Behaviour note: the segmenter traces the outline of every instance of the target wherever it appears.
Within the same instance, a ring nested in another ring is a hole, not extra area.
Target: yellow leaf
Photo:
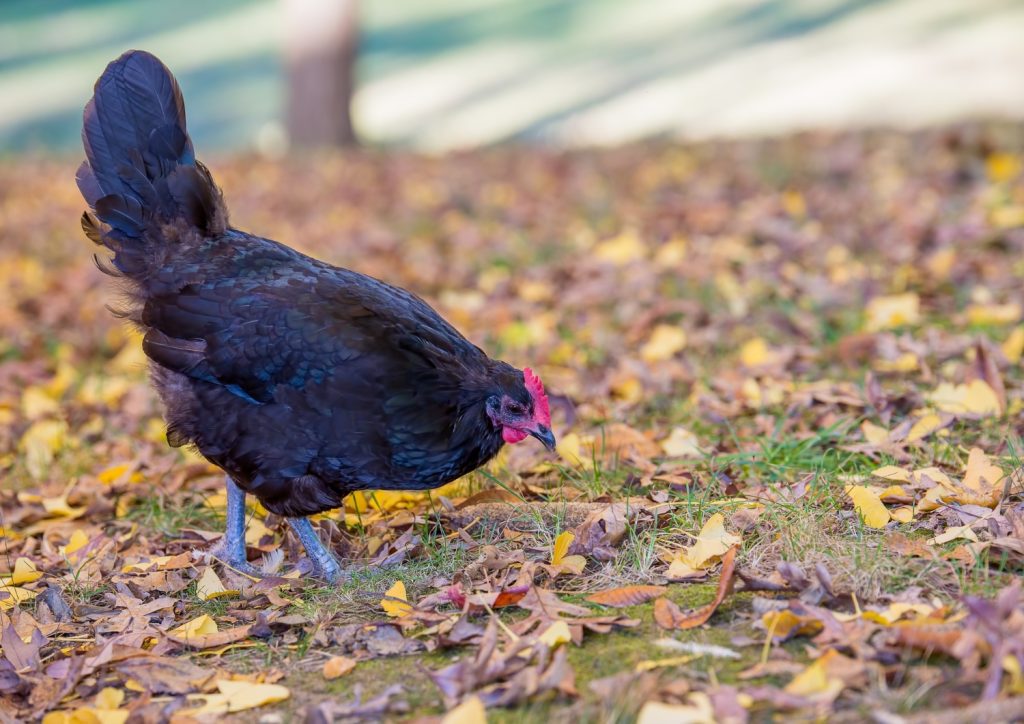
[[[108,370],[124,374],[140,374],[147,369],[148,360],[143,350],[143,335],[133,328],[126,328],[127,340],[115,357],[104,367]]]
[[[551,649],[561,644],[567,643],[572,640],[571,634],[567,623],[561,620],[553,623],[537,638]]]
[[[877,612],[887,624],[892,624],[904,618],[919,619],[926,618],[936,611],[935,607],[929,604],[923,603],[915,603],[897,602],[891,604],[883,611]]]
[[[872,368],[880,372],[897,373],[903,373],[915,371],[919,368],[919,361],[917,355],[911,352],[905,352],[892,359],[886,358],[875,359],[872,363]]]
[[[929,512],[938,509],[944,505],[943,500],[951,495],[945,487],[937,485],[926,491],[924,497],[917,502],[917,509],[922,512]]]
[[[666,577],[670,580],[675,581],[682,581],[692,579],[702,578],[707,575],[707,571],[690,566],[686,558],[686,550],[679,552],[678,556],[670,561],[669,567],[666,573]]]
[[[239,595],[239,591],[226,589],[221,580],[212,567],[208,566],[199,578],[197,584],[196,593],[198,598],[203,601],[208,601],[217,598]]]
[[[953,488],[953,484],[949,477],[942,471],[935,466],[919,469],[914,471],[913,476],[914,483],[922,484],[926,482],[925,477],[935,483]]]
[[[566,555],[575,537],[573,533],[569,531],[563,531],[556,539],[553,546],[551,561],[553,567],[560,568],[576,574],[581,573],[586,565],[586,560],[583,556],[577,555]]]
[[[647,248],[633,231],[625,231],[618,236],[604,241],[596,245],[593,254],[599,260],[621,266],[645,258],[647,253]]]
[[[650,363],[665,361],[670,359],[685,348],[687,340],[686,334],[681,327],[663,324],[659,324],[654,329],[649,339],[641,348],[640,355],[643,360]]]
[[[188,552],[181,554],[160,556],[152,557],[145,561],[139,561],[125,564],[122,568],[122,573],[140,573],[147,572],[151,570],[167,570],[187,567],[191,567],[191,556]]]
[[[1010,180],[1016,177],[1021,172],[1021,160],[1013,154],[1004,152],[995,152],[988,155],[986,159],[986,166],[988,174],[992,181],[997,182],[1002,182]]]
[[[575,534],[570,531],[564,531],[557,536],[554,542],[552,551],[551,560],[552,565],[559,565],[566,556],[571,545],[575,538]]]
[[[690,704],[673,704],[654,701],[647,701],[640,710],[637,719],[637,724],[716,724],[717,720],[715,716],[714,708],[708,695],[701,692],[695,692],[690,694],[687,700]]]
[[[909,506],[900,506],[890,510],[890,514],[893,519],[901,523],[909,523],[913,521],[913,508]]]
[[[79,552],[89,544],[89,537],[81,530],[75,530],[72,535],[67,544],[60,549],[62,554],[66,557],[71,564],[75,564],[79,562],[80,557]]]
[[[266,526],[262,519],[255,517],[248,519],[245,535],[246,544],[255,548],[259,548],[268,539],[272,544],[276,538],[276,534]]]
[[[67,493],[60,496],[44,498],[40,501],[47,513],[52,517],[57,517],[71,519],[79,518],[87,508],[84,506],[71,506],[68,502],[67,497]]]
[[[405,585],[403,581],[397,580],[388,590],[380,603],[382,608],[388,616],[397,618],[407,616],[411,613],[413,609],[407,598]]]
[[[518,284],[518,290],[520,298],[530,302],[542,302],[550,299],[555,295],[555,290],[549,282],[541,280],[524,280]],[[481,300],[480,309],[486,303],[483,295],[479,295]]]
[[[324,678],[328,680],[336,679],[349,673],[357,666],[357,660],[344,656],[333,656],[324,663],[322,671]]]
[[[582,573],[586,566],[586,558],[581,555],[569,555],[564,558],[558,566],[564,570],[578,575]]]
[[[782,193],[781,198],[782,205],[787,214],[791,217],[796,218],[801,218],[805,217],[807,212],[806,203],[803,196],[799,191],[791,190],[787,190]]]
[[[948,279],[956,261],[956,250],[951,248],[945,248],[937,251],[927,258],[925,262],[925,267],[935,281],[944,281]]]
[[[975,447],[970,450],[967,464],[964,475],[964,485],[978,492],[985,497],[990,497],[996,491],[1001,497],[1001,489],[998,484],[1004,479],[1004,473],[1000,467],[992,463],[981,449]],[[998,497],[992,503],[998,502]]]
[[[38,571],[34,563],[26,557],[19,557],[15,563],[10,582],[16,585],[34,582],[43,576],[42,572]]]
[[[37,592],[16,586],[5,586],[0,588],[0,610],[7,610],[26,601],[33,599],[37,596]]]
[[[873,445],[878,445],[888,440],[890,432],[887,429],[874,424],[866,420],[861,423],[861,430],[867,442]]]
[[[124,700],[125,696],[124,691],[111,687],[105,687],[95,696],[94,704],[96,708],[107,709],[119,709]]]
[[[592,456],[583,452],[582,447],[583,447],[581,437],[576,433],[570,433],[561,437],[556,444],[556,451],[562,459],[571,465],[587,469],[593,467],[594,462]]]
[[[440,724],[486,724],[487,721],[486,710],[480,698],[474,695],[465,700],[460,704],[446,713]]]
[[[911,482],[911,477],[909,472],[901,468],[892,465],[879,468],[872,473],[872,476],[888,480],[893,480],[903,482]]]
[[[1002,352],[1009,362],[1014,364],[1020,362],[1024,351],[1024,326],[1017,326],[1010,334],[1001,346]]]
[[[938,415],[933,413],[928,413],[915,422],[908,433],[906,439],[907,443],[922,440],[940,428],[944,425],[943,419]]]
[[[124,701],[125,695],[123,691],[112,687],[105,687],[96,695],[93,706],[77,708],[71,715],[70,721],[76,724],[124,724],[131,712],[126,709],[122,710],[120,707]]]
[[[30,420],[35,420],[48,415],[54,415],[59,412],[60,407],[58,401],[52,397],[44,390],[37,386],[30,386],[22,392],[21,404],[23,415]]]
[[[972,304],[967,307],[966,314],[969,323],[975,325],[1008,325],[1020,321],[1022,311],[1020,305],[1015,303],[1006,304]]]
[[[1007,680],[1004,684],[1004,692],[1012,696],[1017,695],[1024,694],[1024,673],[1017,657],[1012,654],[1005,654],[1002,660],[1002,667],[1005,673],[1008,675]]]
[[[798,615],[788,609],[779,611],[769,611],[762,616],[761,622],[763,627],[770,632],[773,638],[784,639],[797,635],[814,635],[823,629],[821,621],[810,616]]]
[[[991,387],[984,381],[980,379],[976,379],[968,384],[953,385],[949,383],[941,383],[929,397],[929,401],[939,410],[959,415],[969,415],[981,417],[996,416],[1000,415],[1001,411],[998,397]]]
[[[25,456],[26,467],[33,478],[38,479],[45,477],[54,459],[56,452],[66,444],[67,426],[62,420],[40,420],[33,423],[22,436],[19,445]]]
[[[920,302],[917,293],[907,293],[873,298],[867,303],[865,327],[867,331],[877,331],[894,328],[917,323],[920,319]]]
[[[846,487],[847,493],[853,501],[855,509],[861,517],[867,526],[878,529],[884,528],[891,518],[889,512],[874,491],[866,486],[851,486]]]
[[[971,529],[970,525],[964,525],[962,526],[954,526],[950,527],[943,533],[926,541],[927,545],[940,545],[954,540],[963,539],[973,542],[978,542],[977,534]]]
[[[842,679],[831,675],[828,669],[831,662],[840,655],[833,649],[831,649],[796,676],[784,689],[787,693],[799,696],[818,698],[831,701],[841,692],[844,686]]]
[[[704,451],[700,448],[697,437],[691,432],[681,427],[675,427],[667,438],[661,441],[660,444],[665,454],[671,457],[686,457],[691,458],[704,456]]]
[[[101,483],[107,485],[111,485],[119,480],[130,468],[129,463],[124,463],[112,466],[100,472],[97,476],[97,480]],[[127,482],[135,484],[142,481],[143,477],[140,472],[135,472],[128,478]]]
[[[196,717],[212,714],[226,714],[258,707],[287,700],[290,695],[289,689],[281,685],[219,679],[216,683],[220,694],[192,694],[188,696],[190,701],[204,700],[204,704],[195,708],[176,712],[177,716]]]
[[[677,268],[684,260],[686,255],[687,243],[686,238],[673,238],[659,246],[655,252],[654,263],[659,267],[665,269],[672,269]]]
[[[740,360],[745,367],[757,367],[765,364],[770,361],[770,351],[767,343],[762,337],[756,337],[749,340],[742,345],[739,352]]]
[[[185,639],[213,634],[218,632],[218,627],[216,622],[206,613],[171,630],[169,633],[175,637]]]
[[[609,382],[612,394],[616,398],[632,404],[640,401],[643,397],[643,385],[637,377],[627,374],[618,374]]]
[[[712,565],[732,547],[741,543],[742,538],[727,532],[724,526],[724,518],[721,513],[715,513],[706,521],[699,534],[695,543],[686,550],[683,560],[693,569],[707,568]]]

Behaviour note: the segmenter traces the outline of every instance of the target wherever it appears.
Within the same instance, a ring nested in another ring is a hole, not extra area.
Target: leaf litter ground
[[[507,450],[488,468],[429,495],[383,492],[352,495],[344,509],[319,517],[316,526],[354,573],[337,588],[313,583],[283,520],[251,508],[247,549],[269,575],[255,581],[211,557],[226,504],[220,475],[192,453],[168,449],[137,336],[103,309],[117,297],[92,266],[74,223],[81,209],[67,159],[7,159],[0,168],[0,461],[0,535],[0,718],[109,722],[219,719],[339,721],[361,719],[700,721],[740,722],[778,716],[882,721],[1007,720],[1024,713],[1024,600],[1018,580],[1024,558],[1020,457],[1024,336],[1024,133],[1018,125],[914,133],[810,134],[770,141],[673,145],[662,142],[566,154],[517,147],[438,157],[372,152],[281,161],[249,157],[213,160],[238,225],[419,292],[493,355],[540,370],[550,389],[559,444],[556,456],[526,443]]]

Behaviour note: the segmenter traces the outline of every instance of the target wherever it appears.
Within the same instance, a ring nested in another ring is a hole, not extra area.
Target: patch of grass
[[[224,524],[223,517],[203,502],[190,499],[172,504],[167,501],[159,490],[153,489],[154,494],[137,499],[125,517],[135,522],[145,529],[169,537],[177,535],[182,529],[190,527],[212,530],[220,530]]]

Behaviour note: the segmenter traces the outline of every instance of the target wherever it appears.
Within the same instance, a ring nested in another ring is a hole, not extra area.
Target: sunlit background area
[[[359,139],[369,144],[399,144],[427,150],[462,148],[516,138],[573,145],[618,143],[658,133],[697,137],[771,134],[806,128],[891,125],[918,126],[962,120],[1024,117],[1024,2],[1012,0],[350,0],[358,39],[351,113]],[[0,146],[4,154],[39,149],[76,150],[81,110],[95,78],[110,59],[129,47],[155,52],[177,73],[188,100],[192,131],[199,147],[280,149],[287,137],[285,56],[316,42],[317,27],[341,21],[336,17],[290,21],[287,0],[5,0],[0,6]]]

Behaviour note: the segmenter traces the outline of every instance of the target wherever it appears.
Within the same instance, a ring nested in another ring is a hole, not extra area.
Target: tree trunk
[[[357,0],[284,0],[286,19],[285,59],[287,70],[287,89],[288,95],[286,119],[290,143],[297,147],[350,146],[357,143],[351,117],[351,100],[353,95],[358,41]]]

